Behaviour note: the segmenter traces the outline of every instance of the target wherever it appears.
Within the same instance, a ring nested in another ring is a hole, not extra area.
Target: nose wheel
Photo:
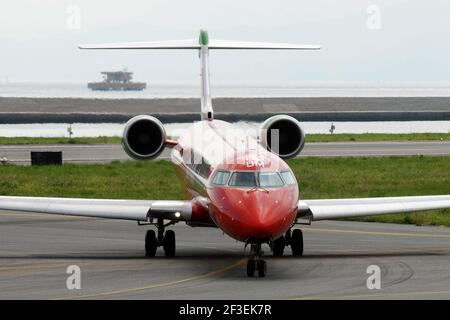
[[[259,243],[257,244],[252,244],[251,247],[251,256],[247,263],[247,276],[250,277],[254,277],[256,272],[258,272],[257,273],[259,277],[265,277],[267,269],[267,265],[265,260],[261,259],[263,253],[261,249],[261,244]]]
[[[155,257],[156,253],[158,247],[163,247],[165,256],[167,257],[171,257],[175,256],[176,248],[176,242],[175,231],[171,230],[164,231],[167,225],[164,225],[162,220],[158,221],[157,228],[158,233],[157,236],[154,230],[147,230],[145,238],[145,253],[147,257]]]

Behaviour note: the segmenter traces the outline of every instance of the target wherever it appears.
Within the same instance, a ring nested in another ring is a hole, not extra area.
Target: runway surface
[[[426,141],[424,142],[350,142],[328,143],[306,143],[300,157],[309,156],[319,156],[323,157],[342,156],[392,156],[415,155],[450,155],[450,141]],[[30,164],[30,151],[63,151],[63,162],[72,163],[103,163],[117,160],[121,161],[130,160],[120,145],[19,145],[15,146],[0,146],[0,158],[5,157],[11,162],[21,164]],[[159,158],[166,159],[170,159],[170,150],[166,149]]]
[[[271,257],[268,247],[264,247],[267,257],[268,269],[267,278],[247,278],[245,265],[248,251],[244,251],[243,244],[236,242],[216,229],[204,228],[191,228],[181,224],[173,227],[177,236],[177,256],[173,258],[164,258],[159,250],[156,258],[146,259],[143,252],[145,227],[140,227],[132,222],[5,212],[0,212],[0,299],[225,299],[450,299],[450,229],[446,228],[372,223],[323,221],[302,227],[305,241],[304,257],[294,258],[289,255],[279,258]],[[71,264],[81,267],[81,290],[68,290],[65,285],[69,275],[66,271]],[[369,265],[378,265],[381,270],[381,290],[369,290],[365,284],[369,276],[366,272]]]

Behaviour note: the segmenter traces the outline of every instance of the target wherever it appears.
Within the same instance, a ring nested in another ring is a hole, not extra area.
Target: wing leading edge
[[[305,200],[299,201],[298,208],[298,218],[310,218],[314,221],[320,220],[344,218],[364,216],[403,213],[450,208],[450,195],[441,195],[439,196],[419,196],[397,197],[363,198],[341,199]]]
[[[166,200],[121,200],[99,199],[58,198],[38,197],[18,197],[0,196],[0,210],[7,210],[23,212],[33,212],[51,214],[91,217],[140,221],[146,221],[150,218],[162,218],[170,220],[179,220],[190,221],[192,213],[192,205],[191,201]],[[174,213],[179,213],[178,218]]]

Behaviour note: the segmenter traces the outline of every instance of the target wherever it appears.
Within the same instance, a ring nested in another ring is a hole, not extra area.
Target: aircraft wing
[[[15,211],[78,216],[141,221],[146,221],[150,218],[162,218],[170,220],[189,221],[192,213],[192,205],[191,201],[172,200],[119,200],[97,199],[60,198],[38,197],[20,197],[0,196],[0,210],[8,210]],[[175,213],[180,213],[178,218]]]
[[[313,221],[331,219],[365,216],[389,214],[413,212],[440,209],[450,208],[450,195],[442,195],[438,196],[423,196],[401,197],[356,198],[344,199],[303,200],[299,201],[298,208],[298,218],[309,218]]]

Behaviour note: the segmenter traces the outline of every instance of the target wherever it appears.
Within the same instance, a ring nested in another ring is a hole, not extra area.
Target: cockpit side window
[[[283,179],[287,185],[294,185],[296,184],[296,180],[295,179],[290,171],[284,171],[280,173]]]
[[[254,172],[234,172],[231,177],[229,182],[229,186],[242,187],[247,187],[251,188],[256,187],[256,181]]]
[[[216,185],[226,185],[227,182],[230,175],[230,172],[228,171],[218,171],[215,175],[212,182]]]
[[[260,187],[264,188],[269,187],[281,187],[284,185],[283,181],[280,176],[277,172],[260,172],[259,175],[259,183]]]

